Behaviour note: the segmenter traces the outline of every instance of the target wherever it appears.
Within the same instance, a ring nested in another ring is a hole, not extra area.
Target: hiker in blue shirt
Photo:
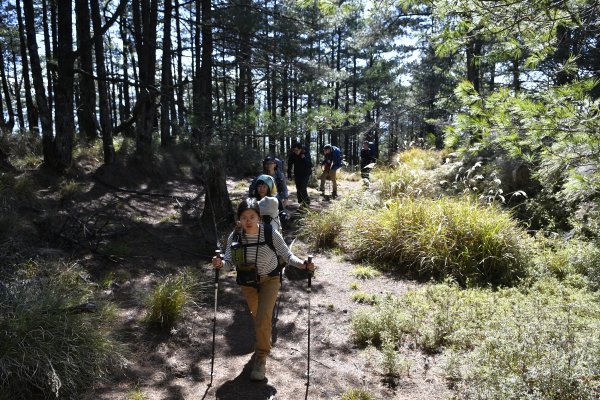
[[[337,170],[343,166],[343,159],[341,150],[337,146],[333,146],[330,144],[326,144],[323,148],[323,153],[325,157],[321,165],[323,171],[320,180],[320,190],[323,196],[324,195],[325,187],[325,180],[329,177],[332,183],[332,191],[331,196],[336,199],[337,195],[337,187],[336,176]]]

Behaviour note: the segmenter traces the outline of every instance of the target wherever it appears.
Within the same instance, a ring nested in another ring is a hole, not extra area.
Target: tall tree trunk
[[[16,52],[13,51],[12,54],[13,67],[14,79],[14,87],[15,99],[17,111],[17,117],[19,124],[19,128],[21,131],[25,131],[25,126],[23,109],[21,99],[19,95],[20,91],[20,84],[19,82],[16,61],[17,57]]]
[[[25,90],[25,100],[28,124],[30,130],[37,133],[38,131],[38,118],[39,120],[38,109],[33,101],[30,78],[29,65],[27,55],[27,49],[29,45],[25,36],[25,29],[23,21],[23,18],[20,1],[16,1],[20,47],[21,59],[21,63],[23,82]],[[23,2],[27,3],[28,1]]]
[[[182,129],[185,125],[184,116],[185,105],[184,104],[184,95],[183,60],[182,40],[180,18],[179,1],[175,0],[176,35],[177,39],[177,102],[178,130]]]
[[[167,146],[171,140],[171,129],[170,106],[173,101],[173,84],[171,70],[171,29],[172,7],[171,0],[164,0],[164,24],[161,73],[161,91],[160,100],[161,112],[160,116],[161,136],[161,146]]]
[[[56,155],[54,145],[51,115],[51,111],[48,107],[45,91],[40,60],[38,55],[33,6],[33,0],[24,0],[24,13],[28,47],[31,65],[31,69],[36,100],[39,111],[42,129],[42,140],[45,165],[56,166]]]
[[[108,91],[104,52],[103,37],[99,34],[95,36],[94,45],[96,60],[96,66],[98,81],[99,109],[100,117],[100,125],[102,137],[104,160],[104,164],[110,164],[114,162],[114,149],[112,133],[113,125],[113,120],[111,114],[111,109]],[[100,32],[102,26],[101,22],[99,0],[91,0],[92,21],[95,32]]]
[[[212,27],[211,0],[202,0],[202,45],[201,54],[202,64],[198,74],[198,78],[200,82],[199,89],[199,110],[200,114],[198,116],[201,133],[201,144],[205,145],[209,142],[213,132],[212,109],[212,58],[213,48]]]
[[[73,66],[73,61],[74,55],[72,47],[73,42],[72,29],[72,15],[73,13],[71,1],[59,1],[57,6],[58,28],[58,50],[57,54],[58,68],[57,67],[58,75],[56,91],[55,117],[55,126],[56,130],[55,141],[57,167],[61,170],[69,168],[72,162],[73,139],[74,131],[73,102],[73,80],[74,75]]]
[[[44,41],[46,61],[46,70],[47,94],[48,108],[52,110],[53,104],[54,78],[52,72],[51,61],[53,61],[53,57],[51,37],[50,33],[48,13],[48,7],[47,0],[42,0],[42,4],[43,10],[42,20],[44,35]],[[50,115],[50,124],[52,124],[52,115]]]
[[[201,101],[200,87],[201,83],[199,76],[202,61],[201,58],[201,28],[202,0],[195,0],[195,21],[196,21],[193,33],[192,60],[192,84],[193,98],[192,111],[193,117],[192,132],[194,141],[196,144],[200,143],[201,131],[200,125]]]
[[[121,40],[123,45],[122,47],[123,51],[122,55],[123,61],[122,69],[123,77],[123,92],[124,102],[123,109],[120,116],[122,121],[128,119],[131,113],[131,109],[129,81],[129,59],[130,41],[125,28],[126,20],[124,16],[121,16],[120,21],[119,28]]]
[[[0,117],[5,128],[9,133],[13,130],[15,122],[15,117],[11,99],[8,81],[6,74],[5,64],[4,57],[4,49],[2,48],[2,44],[0,41],[0,77],[3,95],[6,106],[6,112],[8,117],[8,121],[4,121],[3,117]],[[1,106],[1,100],[0,103]]]
[[[156,36],[158,5],[158,0],[132,0],[136,52],[138,56],[138,65],[140,90],[137,101],[139,102],[139,111],[136,118],[136,152],[142,162],[150,161],[152,154],[152,135],[156,110],[155,100],[156,96],[155,82],[156,46]]]
[[[96,105],[96,92],[93,77],[93,67],[92,48],[89,44],[91,40],[90,29],[90,13],[87,0],[76,0],[75,5],[75,9],[77,24],[77,36],[80,72],[78,80],[79,82],[79,94],[77,108],[78,121],[82,136],[89,142],[93,142],[97,137],[97,130],[98,124],[95,113]]]

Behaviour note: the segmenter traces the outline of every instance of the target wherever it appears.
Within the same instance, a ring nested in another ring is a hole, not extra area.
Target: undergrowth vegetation
[[[87,302],[93,289],[86,277],[85,271],[77,264],[60,263],[42,266],[35,263],[29,263],[18,267],[14,279],[1,284],[0,289],[0,384],[2,388],[0,399],[33,398],[72,398],[108,372],[110,368],[120,366],[125,362],[121,352],[108,335],[113,318],[110,306],[98,306],[97,312],[83,312],[78,306]]]
[[[517,398],[540,399],[597,399],[600,395],[600,306],[598,300],[600,268],[600,249],[597,243],[586,239],[585,229],[574,229],[571,237],[539,232],[534,236],[504,207],[509,202],[497,172],[480,174],[481,164],[468,168],[452,166],[445,169],[456,175],[443,177],[435,166],[441,158],[435,152],[413,149],[398,156],[398,165],[390,169],[380,168],[372,173],[371,190],[346,196],[321,213],[309,213],[304,220],[304,234],[317,247],[337,246],[352,258],[379,266],[385,271],[433,282],[399,297],[379,296],[361,291],[352,292],[352,300],[373,305],[357,312],[351,320],[354,342],[366,347],[374,346],[380,353],[379,370],[385,377],[407,375],[412,367],[401,355],[400,347],[415,347],[427,354],[442,354],[442,369],[449,385],[460,399],[496,399]],[[596,225],[588,219],[586,229]],[[361,277],[365,274],[357,270],[354,276]],[[549,215],[555,211],[549,208],[544,211]]]
[[[600,382],[597,373],[600,363],[600,307],[594,294],[562,284],[554,278],[547,278],[528,289],[461,289],[457,284],[441,283],[412,291],[401,297],[387,296],[371,309],[357,312],[352,321],[355,342],[363,345],[374,344],[385,350],[385,342],[414,343],[426,353],[447,352],[446,374],[456,382],[456,387],[462,398],[479,398],[594,399]],[[461,363],[451,362],[457,353]],[[532,398],[526,394],[536,393]]]
[[[184,308],[190,304],[199,291],[204,289],[205,285],[202,282],[199,276],[190,269],[187,268],[176,274],[166,276],[151,292],[146,302],[147,306],[147,314],[145,318],[146,323],[152,328],[167,332],[174,327],[175,323],[182,319]]]

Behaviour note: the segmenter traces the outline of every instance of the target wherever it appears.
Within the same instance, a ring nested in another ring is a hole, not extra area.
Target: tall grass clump
[[[199,292],[205,288],[198,276],[188,269],[186,269],[178,274],[166,276],[151,292],[147,300],[147,313],[145,317],[145,321],[151,328],[155,328],[162,331],[168,331],[175,326],[176,322],[182,319],[185,307],[191,303],[193,299]]]
[[[299,232],[299,237],[308,240],[317,248],[329,248],[335,246],[338,242],[338,238],[342,229],[342,222],[349,216],[350,212],[345,206],[343,202],[334,202],[327,208],[321,211],[308,211],[302,220]]]
[[[340,398],[340,400],[376,400],[376,398],[372,395],[366,391],[361,389],[356,388],[348,389],[345,393],[344,392]]]
[[[399,153],[394,158],[394,163],[397,165],[405,165],[415,169],[430,170],[435,168],[441,164],[442,158],[441,153],[436,150],[417,148],[419,147],[414,147]]]
[[[344,246],[359,259],[365,259],[373,263],[384,263],[401,272],[413,274],[421,278],[432,278],[440,280],[451,277],[463,286],[478,285],[512,285],[525,275],[529,266],[530,241],[526,233],[509,214],[491,206],[481,206],[467,199],[443,198],[438,200],[407,198],[388,202],[386,207],[377,212],[363,212],[360,218],[344,222]]]
[[[394,166],[391,168],[383,166],[376,166],[371,174],[372,182],[375,182],[375,186],[380,193],[381,197],[386,199],[407,196],[421,196],[432,197],[438,192],[439,187],[434,170],[436,166],[440,165],[440,156],[438,152],[433,150],[425,150],[418,148],[413,148],[397,154],[394,158]]]
[[[444,370],[459,398],[470,399],[596,399],[598,394],[600,359],[600,307],[594,294],[584,290],[565,285],[553,278],[546,278],[529,288],[492,290],[473,289],[461,290],[457,285],[439,284],[412,291],[401,297],[388,297],[370,309],[357,311],[352,318],[353,339],[361,345],[376,344],[384,357],[389,350],[384,347],[386,342],[414,343],[425,352],[443,352],[448,361]]]
[[[34,278],[18,281],[14,280],[0,284],[0,388],[0,399],[74,398],[98,379],[102,378],[110,368],[123,365],[124,360],[117,346],[109,339],[110,325],[113,316],[110,307],[101,307],[94,313],[77,313],[73,307],[88,301],[92,295],[92,289],[84,277],[86,272],[75,264],[62,263],[47,269]]]

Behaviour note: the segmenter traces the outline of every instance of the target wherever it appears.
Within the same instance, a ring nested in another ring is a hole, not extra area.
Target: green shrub
[[[164,331],[168,331],[173,328],[176,322],[182,319],[184,308],[191,302],[193,298],[203,287],[198,278],[192,271],[187,269],[182,272],[175,275],[169,275],[153,289],[147,301],[147,306],[148,310],[145,319],[149,326]]]
[[[323,211],[308,211],[302,220],[299,232],[299,237],[308,240],[317,248],[329,248],[335,245],[341,232],[342,224],[343,219],[347,217],[345,209],[342,202],[336,202]]]
[[[376,295],[372,294],[370,294],[360,291],[358,291],[353,293],[351,297],[352,297],[353,301],[360,303],[368,304],[373,305],[371,304],[376,304],[378,301]]]
[[[600,380],[597,372],[600,367],[600,309],[592,297],[562,288],[555,280],[544,284],[559,291],[558,296],[534,289],[527,298],[502,305],[508,313],[502,313],[500,317],[492,319],[484,328],[482,340],[463,361],[465,366],[458,389],[463,398],[486,398],[495,399],[518,398],[569,400],[582,399],[598,399]]]
[[[381,347],[379,364],[385,376],[391,379],[409,375],[411,366],[411,362],[403,357],[398,351],[394,340],[385,339]]]
[[[356,278],[365,280],[368,279],[372,279],[380,275],[381,273],[377,270],[372,267],[368,266],[361,265],[354,267],[350,272],[351,275]]]
[[[562,284],[554,278],[545,278],[529,288],[492,290],[472,289],[462,290],[456,285],[439,284],[412,291],[399,298],[388,296],[370,310],[358,310],[352,317],[353,340],[362,345],[373,344],[381,347],[383,360],[389,352],[389,342],[415,341],[425,352],[444,352],[450,350],[446,358],[446,374],[461,398],[474,399],[486,398],[493,399],[522,398],[549,399],[596,399],[600,378],[597,373],[600,365],[600,307],[595,296],[589,292]]]
[[[123,365],[124,360],[114,343],[108,337],[109,324],[112,319],[111,308],[101,307],[96,313],[75,313],[70,307],[86,302],[92,294],[90,286],[82,277],[86,274],[79,266],[71,264],[60,264],[48,268],[36,278],[10,282],[3,284],[0,293],[0,384],[2,388],[0,399],[33,398],[72,398],[104,375],[110,367]]]
[[[80,184],[72,180],[70,180],[61,183],[59,190],[59,195],[62,200],[71,200],[75,197],[83,192],[83,189]]]
[[[564,281],[576,282],[581,281],[580,277],[585,277],[582,283],[587,286],[592,290],[600,290],[600,248],[593,243],[573,238],[569,240],[557,238],[550,238],[537,235],[536,240],[539,245],[539,249],[536,253],[535,261],[537,273],[543,276],[545,272],[549,272],[553,276]]]
[[[410,272],[421,278],[443,279],[451,277],[463,286],[480,285],[511,285],[527,274],[530,261],[530,241],[526,233],[508,214],[492,206],[481,206],[467,199],[442,198],[438,200],[406,198],[387,202],[387,207],[377,212],[359,210],[349,211],[344,219],[344,247],[358,259],[364,259],[374,263],[384,263],[401,272]]]
[[[375,400],[375,397],[373,396],[367,392],[361,389],[354,388],[346,391],[340,398],[340,400]]]

